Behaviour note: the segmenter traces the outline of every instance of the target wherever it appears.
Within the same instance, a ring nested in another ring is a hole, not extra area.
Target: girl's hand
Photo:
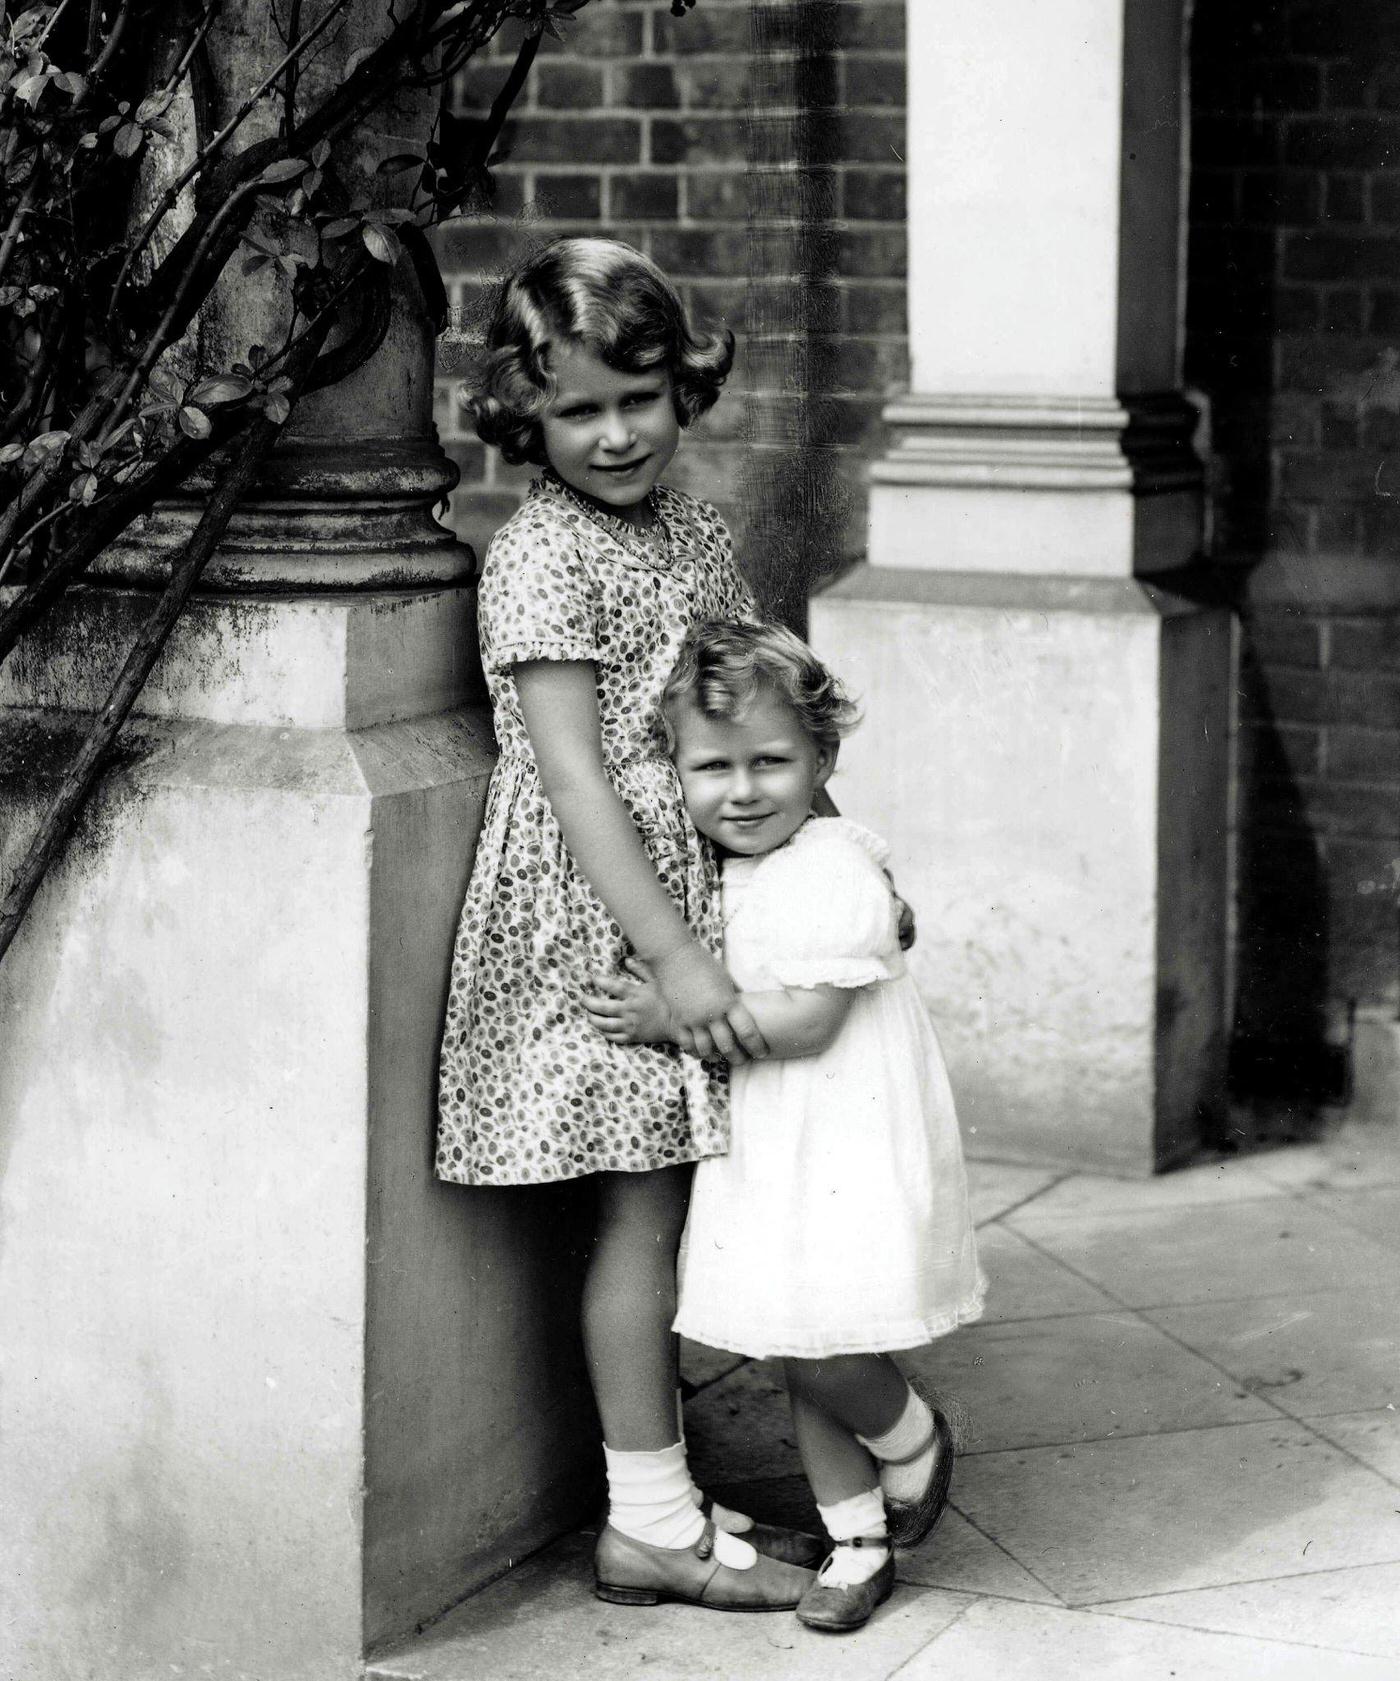
[[[912,908],[900,895],[889,872],[885,871],[885,875],[890,887],[897,915],[897,930],[900,949],[907,952],[916,943],[917,931],[915,914]]]
[[[678,1043],[702,1057],[721,1056],[735,1064],[766,1054],[766,1044],[748,1009],[739,998],[735,986],[723,967],[694,941],[690,939],[652,964],[654,980],[668,1008]]]
[[[619,1044],[675,1042],[676,1034],[669,1010],[654,980],[641,964],[634,961],[628,963],[630,974],[591,978],[592,992],[583,994],[582,1000],[592,1026],[609,1042]]]

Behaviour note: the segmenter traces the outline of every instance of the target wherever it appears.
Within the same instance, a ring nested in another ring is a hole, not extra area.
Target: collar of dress
[[[546,496],[563,503],[583,516],[609,540],[627,563],[667,573],[675,571],[677,560],[670,516],[674,513],[675,494],[664,486],[654,487],[647,499],[655,515],[654,531],[659,535],[659,542],[652,541],[635,525],[607,512],[576,492],[551,470],[531,483],[530,494]]]

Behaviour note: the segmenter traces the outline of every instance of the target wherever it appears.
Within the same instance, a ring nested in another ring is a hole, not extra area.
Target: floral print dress
[[[753,618],[754,600],[737,570],[727,529],[711,506],[663,486],[652,492],[664,542],[653,547],[637,529],[592,507],[551,474],[541,479],[490,545],[478,594],[480,642],[499,750],[455,946],[440,1069],[437,1174],[463,1184],[528,1184],[562,1180],[605,1170],[644,1171],[722,1153],[729,1144],[726,1070],[669,1046],[612,1046],[589,1026],[580,1001],[589,974],[614,973],[631,950],[621,929],[571,859],[543,790],[520,709],[513,667],[533,660],[592,661],[596,669],[604,768],[635,822],[656,872],[697,937],[717,955],[721,944],[716,863],[685,813],[679,782],[657,731],[660,697],[689,627],[703,619]]]

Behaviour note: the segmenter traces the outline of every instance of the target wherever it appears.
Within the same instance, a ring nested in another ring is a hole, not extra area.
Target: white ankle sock
[[[887,1535],[884,1505],[881,1491],[877,1488],[829,1505],[819,1504],[817,1508],[827,1532],[835,1542],[847,1541],[858,1537],[874,1541]],[[820,1582],[829,1587],[856,1586],[870,1580],[884,1564],[889,1554],[888,1546],[876,1545],[865,1547],[837,1546],[820,1570]]]
[[[902,1414],[890,1430],[878,1436],[857,1438],[881,1464],[881,1488],[886,1497],[905,1501],[917,1498],[927,1485],[935,1454],[932,1414],[927,1404],[910,1388]],[[906,1463],[892,1464],[887,1461],[905,1460],[927,1442],[927,1449]]]
[[[683,1442],[655,1452],[623,1452],[604,1447],[609,1493],[609,1523],[622,1534],[649,1545],[678,1550],[692,1546],[703,1532],[705,1521],[692,1499],[693,1484],[690,1479]],[[740,1569],[751,1567],[758,1557],[750,1545],[717,1530],[714,1556],[722,1563]]]

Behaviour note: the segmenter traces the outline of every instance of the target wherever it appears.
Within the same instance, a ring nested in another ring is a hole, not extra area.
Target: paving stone
[[[1391,1662],[1313,1647],[1184,1629],[1166,1629],[1114,1616],[986,1600],[973,1606],[899,1672],[899,1681],[984,1681],[1137,1681],[1357,1681],[1396,1681]]]
[[[1016,1320],[1042,1316],[1091,1312],[1115,1306],[1114,1300],[1092,1284],[1079,1277],[1009,1227],[999,1223],[982,1228],[977,1235],[979,1259],[989,1284],[982,1323]]]
[[[1166,1431],[1274,1416],[1273,1409],[1136,1315],[1121,1309],[1107,1313],[971,1327],[906,1359],[910,1369],[926,1374],[940,1393],[964,1450],[975,1453]]]
[[[1348,1127],[1321,1143],[1289,1146],[1247,1158],[1256,1172],[1287,1189],[1302,1191],[1354,1189],[1400,1183],[1400,1129],[1352,1127]]]
[[[1068,1604],[1076,1605],[1400,1560],[1400,1514],[1393,1486],[1292,1420],[1274,1421],[965,1458],[957,1470],[956,1497],[959,1509]]]
[[[1279,1198],[1288,1194],[1285,1188],[1256,1170],[1249,1158],[1233,1157],[1194,1165],[1146,1180],[1131,1180],[1082,1174],[1065,1177],[1018,1210],[1038,1220],[1042,1218],[1078,1218],[1122,1211],[1141,1211]]]
[[[1132,1307],[1165,1306],[1352,1287],[1358,1282],[1392,1275],[1394,1253],[1304,1200],[1284,1198],[1212,1206],[1138,1212],[1130,1210],[1072,1221],[1036,1216],[1032,1208],[1007,1217],[1007,1224],[1076,1272],[1082,1274]]]
[[[974,1223],[979,1226],[1038,1196],[1062,1177],[1058,1171],[996,1162],[970,1160],[967,1164],[969,1200]]]
[[[916,1548],[897,1554],[899,1580],[951,1590],[1032,1602],[1059,1603],[1056,1595],[1031,1575],[994,1542],[978,1530],[951,1504],[932,1535]]]
[[[1337,1648],[1380,1657],[1400,1658],[1400,1563],[1319,1573],[1181,1594],[1158,1595],[1102,1607],[1119,1614],[1153,1621]]]
[[[1307,1418],[1400,1404],[1400,1300],[1388,1288],[1383,1295],[1377,1282],[1370,1288],[1147,1311],[1147,1318],[1223,1368],[1245,1388],[1293,1416]]]
[[[1315,1200],[1318,1207],[1335,1216],[1353,1229],[1359,1231],[1394,1251],[1400,1248],[1400,1188],[1384,1188],[1364,1191],[1329,1191],[1318,1195]]]
[[[1316,1433],[1335,1444],[1394,1483],[1400,1486],[1400,1405],[1393,1404],[1378,1410],[1340,1415],[1331,1415],[1314,1422],[1312,1426]]]
[[[802,1628],[790,1612],[740,1616],[676,1605],[641,1608],[612,1606],[592,1597],[590,1548],[576,1538],[553,1547],[468,1601],[423,1636],[379,1656],[367,1669],[367,1681],[600,1681],[643,1675],[650,1681],[730,1681],[753,1673],[769,1681],[795,1681],[831,1671],[832,1639]],[[947,1627],[970,1603],[969,1597],[927,1588],[901,1587],[856,1640],[840,1644],[842,1681],[882,1681]]]
[[[721,1481],[732,1483],[801,1473],[786,1394],[778,1366],[765,1362],[748,1362],[697,1395],[685,1409],[688,1452],[693,1476],[704,1488]]]
[[[686,1339],[681,1339],[679,1364],[682,1380],[698,1389],[717,1381],[744,1363],[744,1355],[712,1349]]]

